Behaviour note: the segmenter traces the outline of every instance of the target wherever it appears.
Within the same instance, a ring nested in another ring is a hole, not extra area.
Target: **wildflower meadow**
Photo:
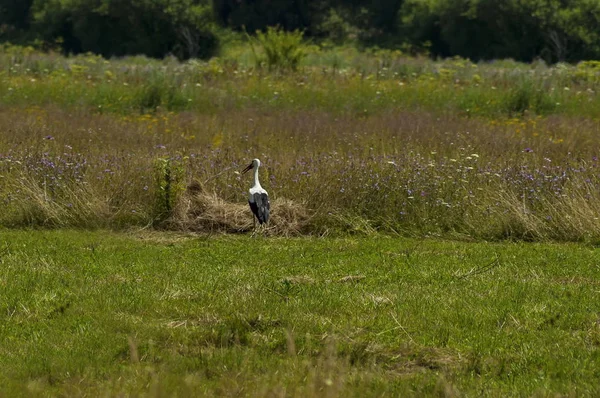
[[[67,56],[4,44],[0,56],[0,396],[246,396],[250,397],[479,396],[598,396],[600,343],[600,251],[600,63],[589,60],[574,64],[519,63],[508,60],[473,62],[460,58],[433,60],[390,50],[321,47],[306,44],[298,58],[283,64],[271,63],[263,47],[234,46],[208,61],[130,57],[107,59],[89,54]],[[272,217],[265,231],[255,234],[246,196],[252,177],[239,173],[254,157],[261,160],[260,178],[271,199]]]
[[[284,201],[297,220],[289,230],[278,229],[273,232],[296,235],[378,231],[406,235],[468,236],[477,239],[504,239],[593,241],[599,238],[597,173],[599,150],[597,142],[600,101],[597,93],[600,69],[593,61],[572,66],[497,62],[476,64],[460,59],[433,62],[384,51],[371,54],[317,51],[308,54],[297,71],[267,70],[253,66],[240,51],[206,62],[152,61],[140,58],[109,61],[91,55],[67,58],[11,47],[2,54],[0,166],[2,173],[0,192],[6,211],[0,216],[2,226],[53,226],[126,228],[132,226],[203,230],[246,230],[250,222],[195,222],[181,204],[190,198],[193,182],[225,204],[244,203],[248,181],[237,173],[253,156],[263,160],[262,180],[274,200]]]

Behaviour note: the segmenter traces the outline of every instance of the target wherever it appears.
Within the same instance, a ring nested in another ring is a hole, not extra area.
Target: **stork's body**
[[[268,222],[270,213],[270,204],[267,191],[261,187],[259,180],[258,171],[260,164],[260,159],[254,159],[250,165],[243,170],[244,173],[252,169],[254,170],[254,184],[249,190],[249,204],[253,214],[261,225]]]

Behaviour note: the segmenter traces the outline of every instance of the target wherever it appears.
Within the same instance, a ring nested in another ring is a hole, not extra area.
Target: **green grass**
[[[0,396],[60,395],[69,396],[139,395],[310,396],[549,396],[555,393],[576,396],[600,395],[600,290],[600,251],[594,247],[574,244],[470,243],[385,237],[273,239],[238,236],[187,237],[175,234],[140,232],[123,233],[72,231],[0,230]]]

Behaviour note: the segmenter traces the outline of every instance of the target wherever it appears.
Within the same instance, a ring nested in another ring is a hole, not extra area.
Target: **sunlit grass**
[[[598,396],[598,386],[598,257],[594,247],[600,240],[598,71],[594,63],[566,66],[525,65],[506,61],[477,65],[458,59],[433,62],[384,51],[369,55],[346,49],[310,53],[297,72],[265,71],[234,50],[206,63],[149,60],[142,57],[106,61],[94,56],[63,57],[14,49],[0,54],[0,225],[0,239],[0,395],[83,395],[370,396],[470,396],[561,395]],[[246,199],[251,177],[238,173],[254,157],[262,159],[261,183],[270,193],[273,210],[270,228],[254,239],[216,234],[248,231],[253,223]],[[509,243],[513,240],[577,241],[585,244]],[[206,232],[195,237],[162,232],[155,229]],[[115,233],[83,231],[103,228],[144,232]],[[60,231],[17,230],[24,227],[56,228]],[[283,239],[293,235],[313,235],[309,238]]]
[[[597,249],[577,245],[465,243],[391,238],[319,239],[270,239],[242,237],[192,238],[179,235],[142,232],[124,234],[72,231],[2,231],[0,288],[0,394],[12,396],[38,394],[65,395],[143,395],[330,396],[432,396],[597,395],[600,383],[597,367],[600,340]]]

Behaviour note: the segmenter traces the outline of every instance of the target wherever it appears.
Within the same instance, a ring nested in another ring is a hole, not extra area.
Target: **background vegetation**
[[[388,231],[403,234],[436,234],[484,239],[548,239],[597,241],[600,237],[598,185],[599,74],[597,61],[580,62],[577,66],[534,64],[527,65],[507,61],[477,64],[458,58],[434,62],[386,50],[364,53],[345,48],[331,50],[301,45],[296,34],[271,29],[251,41],[252,45],[233,48],[221,58],[181,63],[174,59],[155,61],[140,57],[109,61],[93,55],[64,57],[21,47],[5,47],[1,55],[0,118],[0,196],[6,210],[0,216],[2,226],[32,225],[124,228],[131,225],[206,231],[244,231],[252,226],[244,196],[251,181],[237,174],[252,157],[262,158],[261,179],[274,200],[273,233],[286,234]]]
[[[600,59],[600,3],[593,0],[512,0],[499,2],[492,0],[330,0],[317,2],[305,0],[75,0],[0,0],[0,42],[7,41],[19,44],[34,44],[41,48],[56,48],[68,53],[92,52],[106,57],[143,54],[160,58],[171,53],[181,59],[210,57],[218,51],[219,43],[229,43],[235,35],[230,32],[247,31],[253,33],[277,25],[288,31],[299,30],[316,42],[340,45],[352,43],[359,46],[399,48],[409,53],[426,53],[436,57],[461,56],[472,60],[510,58],[520,61],[543,59],[548,62]]]

